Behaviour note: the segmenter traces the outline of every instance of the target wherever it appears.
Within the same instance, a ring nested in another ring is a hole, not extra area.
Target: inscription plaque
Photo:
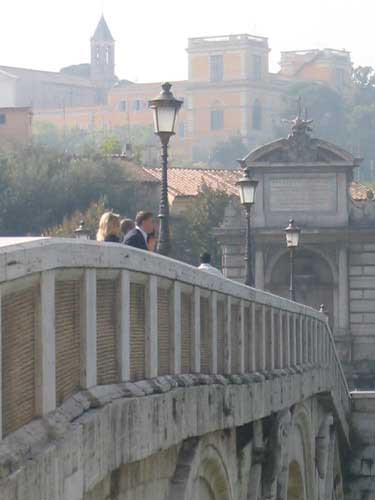
[[[336,177],[331,175],[327,175],[317,177],[313,176],[306,177],[306,173],[303,178],[297,178],[294,176],[273,177],[269,179],[269,208],[271,212],[288,211],[331,212],[336,210],[336,202],[337,198],[336,193]]]

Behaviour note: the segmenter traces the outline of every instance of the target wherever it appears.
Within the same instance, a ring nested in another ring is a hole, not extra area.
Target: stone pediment
[[[310,126],[311,120],[302,120],[299,116],[291,122],[293,125],[290,133],[287,138],[275,140],[252,151],[242,160],[247,163],[312,163],[346,163],[353,166],[357,161],[350,153],[339,147],[329,142],[319,139],[310,136],[311,128]]]

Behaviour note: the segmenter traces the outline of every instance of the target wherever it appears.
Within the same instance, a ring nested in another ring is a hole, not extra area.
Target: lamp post
[[[89,240],[90,238],[90,231],[84,227],[84,222],[85,221],[81,220],[78,228],[74,230],[75,235],[75,238],[81,240]]]
[[[158,96],[149,101],[149,108],[153,110],[154,128],[154,132],[159,136],[162,147],[162,178],[160,198],[159,213],[158,217],[160,221],[157,249],[158,253],[168,256],[170,249],[169,221],[168,184],[168,145],[171,136],[175,134],[174,130],[177,114],[183,102],[175,98],[172,93],[170,83],[163,83],[162,90]]]
[[[258,181],[254,179],[251,179],[248,167],[244,172],[243,176],[236,184],[239,190],[240,199],[241,205],[245,208],[246,214],[246,223],[247,221],[246,230],[245,257],[245,284],[249,286],[254,286],[254,275],[252,267],[251,242],[251,208],[254,203],[255,197],[255,193]]]
[[[290,295],[290,300],[295,301],[295,294],[294,271],[294,262],[295,250],[298,246],[301,229],[295,225],[293,219],[290,219],[288,225],[285,229],[286,238],[287,246],[289,250],[290,258],[290,285],[289,289]]]

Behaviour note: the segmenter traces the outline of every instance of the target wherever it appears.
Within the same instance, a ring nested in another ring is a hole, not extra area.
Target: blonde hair
[[[110,235],[119,236],[121,231],[120,224],[120,216],[111,212],[106,212],[100,217],[99,228],[96,237],[96,241],[104,241]]]

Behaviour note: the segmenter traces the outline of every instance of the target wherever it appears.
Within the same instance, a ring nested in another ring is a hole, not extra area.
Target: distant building
[[[22,107],[29,106],[35,109],[53,109],[58,108],[62,109],[83,106],[93,106],[106,103],[108,90],[112,87],[116,80],[114,72],[115,62],[115,43],[105,20],[102,15],[91,41],[91,63],[82,65],[82,77],[67,70],[58,72],[42,71],[31,69],[13,67],[0,65],[0,107]]]
[[[301,81],[321,82],[341,92],[350,84],[352,65],[348,51],[331,49],[282,52],[279,73],[272,73],[269,69],[269,47],[267,38],[246,34],[192,38],[188,39],[188,80],[172,82],[174,95],[185,100],[180,112],[176,134],[173,144],[175,151],[180,151],[195,161],[209,161],[212,150],[217,143],[233,136],[240,136],[247,147],[251,148],[274,137],[276,128],[279,124],[282,102],[281,97],[291,83]],[[75,127],[90,129],[125,127],[129,128],[151,124],[152,118],[147,106],[148,100],[160,91],[160,83],[133,83],[126,80],[116,81],[114,74],[114,41],[104,20],[99,25],[92,42],[91,83],[106,88],[112,82],[106,105],[96,105],[88,107],[87,103],[73,105],[74,109],[66,109],[56,105],[52,110],[36,110],[35,117],[36,122],[50,122],[59,127]]]
[[[0,145],[9,144],[26,144],[30,142],[31,138],[32,113],[30,107],[13,107],[11,108],[0,108]]]

